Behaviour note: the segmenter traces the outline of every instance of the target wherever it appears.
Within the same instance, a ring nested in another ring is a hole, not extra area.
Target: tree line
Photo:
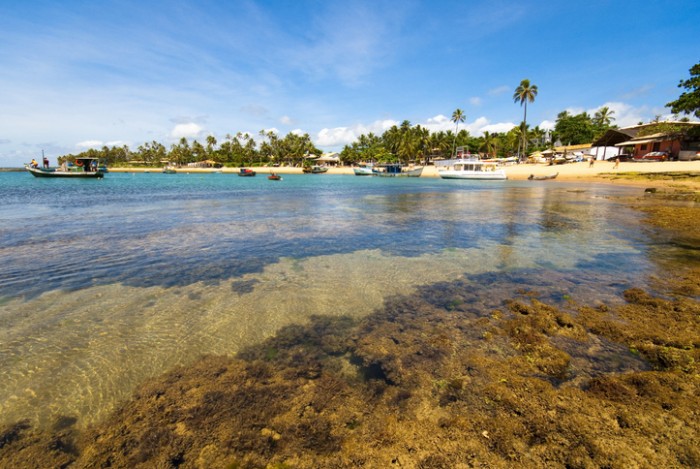
[[[381,163],[387,162],[420,163],[453,156],[456,147],[464,147],[471,153],[491,158],[511,156],[524,153],[524,141],[530,151],[542,150],[550,147],[558,140],[565,144],[587,143],[611,127],[612,111],[599,112],[593,118],[584,113],[574,116],[563,110],[558,117],[554,131],[548,132],[538,126],[531,128],[523,123],[506,132],[485,132],[479,136],[472,136],[467,129],[459,129],[459,118],[455,130],[431,132],[425,126],[413,125],[407,120],[388,129],[380,135],[371,132],[359,136],[355,142],[345,146],[340,153],[341,162],[348,165],[371,161]],[[216,165],[233,167],[270,165],[276,163],[293,166],[301,166],[308,162],[308,155],[320,155],[322,151],[313,144],[308,134],[287,133],[283,138],[271,131],[259,131],[259,142],[247,133],[239,133],[234,136],[228,135],[221,143],[211,134],[201,143],[196,139],[190,142],[184,137],[169,147],[157,141],[146,142],[133,149],[126,145],[89,149],[78,154],[69,154],[59,158],[59,163],[81,157],[99,158],[109,166],[126,166],[136,164],[154,167],[162,166],[166,164],[185,165],[196,162],[209,161]]]
[[[302,165],[309,155],[320,155],[321,151],[313,143],[308,134],[289,133],[281,139],[275,132],[261,130],[259,142],[250,134],[240,132],[233,136],[228,134],[221,143],[212,135],[207,136],[202,144],[196,139],[191,142],[184,138],[168,147],[157,141],[147,142],[133,149],[126,146],[104,146],[100,149],[89,149],[78,154],[69,154],[58,158],[59,164],[82,157],[98,158],[109,166],[125,166],[137,164],[147,166],[161,166],[165,164],[182,165],[209,160],[213,165],[238,167],[265,165],[275,163],[297,166]]]

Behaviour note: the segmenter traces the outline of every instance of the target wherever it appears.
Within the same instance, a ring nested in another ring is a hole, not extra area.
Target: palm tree
[[[513,96],[514,102],[519,102],[523,106],[524,104],[524,115],[523,122],[526,126],[527,110],[527,102],[534,102],[538,92],[538,87],[531,84],[529,79],[523,79],[518,87],[516,88]],[[527,154],[527,146],[526,131],[523,134],[523,153]]]
[[[594,118],[595,122],[602,127],[609,127],[610,125],[615,119],[612,115],[616,112],[610,109],[606,106],[603,106],[595,113]]]
[[[491,155],[496,158],[497,135],[486,131],[483,134],[482,142],[483,141],[481,148],[483,148],[487,154],[487,158],[491,157]]]
[[[455,136],[453,142],[453,146],[452,155],[454,155],[455,151],[456,138],[458,133],[457,131],[460,122],[464,122],[466,118],[464,111],[458,108],[453,112],[452,116],[451,121],[456,123]]]

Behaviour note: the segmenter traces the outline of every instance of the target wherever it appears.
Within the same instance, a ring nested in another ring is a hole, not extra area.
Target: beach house
[[[690,154],[696,154],[700,147],[700,122],[663,121],[665,122],[655,122],[616,129],[610,129],[602,136],[592,143],[592,147],[600,147],[604,148],[613,147],[617,148],[617,154],[605,155],[598,159],[603,159],[624,154],[632,158],[639,158],[651,152],[665,152],[669,160],[685,159]]]

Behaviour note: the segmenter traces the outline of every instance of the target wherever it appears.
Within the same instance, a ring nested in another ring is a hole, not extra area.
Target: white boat
[[[369,175],[370,176],[374,174],[373,169],[375,164],[371,163],[360,163],[357,168],[353,168],[354,174],[358,176],[365,176]]]
[[[424,167],[408,168],[404,167],[401,163],[388,163],[379,165],[373,168],[373,174],[384,177],[420,177]]]
[[[476,159],[469,159],[459,158],[461,159],[444,160],[435,162],[439,176],[444,179],[463,179],[486,180],[506,180],[507,178],[505,171],[501,169],[497,169],[497,164],[492,162],[487,162]]]

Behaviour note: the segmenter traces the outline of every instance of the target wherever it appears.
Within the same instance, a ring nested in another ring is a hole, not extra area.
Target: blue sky
[[[466,112],[465,127],[477,136],[484,130],[505,131],[522,120],[522,108],[512,100],[513,91],[524,77],[540,88],[536,101],[528,106],[528,124],[551,127],[560,111],[593,112],[605,104],[614,110],[617,124],[623,126],[670,114],[665,104],[679,96],[678,80],[689,78],[689,68],[700,60],[700,4],[697,0],[655,1],[537,1],[533,0],[439,1],[145,1],[5,1],[0,2],[0,166],[18,166],[44,151],[51,159],[91,147],[126,144],[133,148],[153,140],[169,145],[184,137],[202,141],[211,134],[221,141],[229,134],[275,129],[282,136],[291,131],[308,133],[317,146],[326,151],[338,150],[364,132],[379,133],[404,120],[436,130],[455,129],[448,116],[458,107]]]

